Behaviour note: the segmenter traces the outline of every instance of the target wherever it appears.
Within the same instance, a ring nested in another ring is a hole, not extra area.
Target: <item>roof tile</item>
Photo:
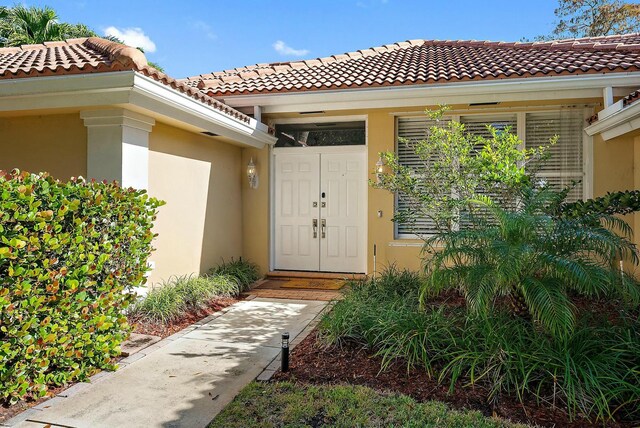
[[[129,70],[140,73],[210,106],[227,115],[245,123],[249,122],[250,118],[198,90],[198,83],[189,85],[170,77],[154,68],[148,66],[147,61],[143,53],[137,49],[97,37],[81,38],[16,47],[0,48],[0,80],[63,75],[109,72]],[[214,74],[200,79],[207,81],[207,85],[214,86]],[[241,76],[226,76],[237,84],[243,81]],[[250,78],[258,77],[254,72]]]
[[[602,37],[536,42],[518,42],[411,40],[318,59],[248,66],[241,70],[259,69],[258,76],[251,77],[232,70],[217,74],[196,76],[185,80],[186,84],[193,87],[204,87],[208,94],[214,97],[243,94],[354,88],[383,86],[445,83],[459,81],[498,79],[630,71],[640,71],[640,34],[629,34]],[[240,76],[238,80],[228,78]]]

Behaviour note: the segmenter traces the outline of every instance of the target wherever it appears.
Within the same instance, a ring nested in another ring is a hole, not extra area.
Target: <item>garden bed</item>
[[[553,409],[549,406],[539,405],[532,401],[521,404],[514,398],[503,399],[491,405],[488,400],[488,393],[483,387],[458,385],[453,393],[449,392],[448,385],[439,384],[436,378],[429,376],[424,370],[416,369],[407,370],[407,366],[400,361],[381,372],[382,359],[360,345],[352,342],[347,342],[339,346],[326,346],[319,340],[317,332],[313,332],[292,351],[289,373],[277,372],[272,379],[282,381],[293,381],[315,385],[330,385],[343,384],[367,386],[379,391],[393,392],[407,395],[420,402],[434,400],[441,401],[456,409],[467,409],[480,411],[484,416],[490,417],[495,416],[513,421],[543,426],[568,427],[603,426],[583,419],[571,421],[568,414],[559,408]],[[605,426],[612,427],[630,427],[636,425],[610,422]]]
[[[129,323],[134,326],[133,332],[136,333],[158,336],[164,338],[169,336],[203,319],[210,315],[238,302],[241,298],[224,297],[222,298],[216,298],[209,302],[205,307],[197,308],[191,308],[178,319],[168,324],[148,321],[136,316],[129,316]]]

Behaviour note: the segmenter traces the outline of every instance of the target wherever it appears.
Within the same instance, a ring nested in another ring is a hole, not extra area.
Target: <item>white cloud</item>
[[[217,38],[217,36],[213,31],[212,27],[208,24],[203,21],[198,20],[191,23],[192,28],[198,31],[203,33],[208,39],[213,40]]]
[[[104,36],[112,36],[121,40],[126,44],[133,47],[141,47],[146,52],[152,53],[156,51],[156,45],[144,32],[141,28],[135,27],[119,29],[113,26],[110,26],[104,30]]]
[[[298,56],[298,57],[306,55],[310,52],[306,49],[295,49],[287,45],[284,41],[278,40],[272,45],[276,52],[282,55],[291,56]]]

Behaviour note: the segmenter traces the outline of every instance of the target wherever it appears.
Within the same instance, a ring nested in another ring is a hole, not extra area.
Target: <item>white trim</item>
[[[352,115],[330,116],[310,116],[305,117],[289,118],[276,118],[269,120],[270,125],[291,124],[317,123],[344,122],[350,122],[361,121],[366,122],[368,118],[368,115]]]
[[[630,105],[615,112],[610,115],[598,120],[593,124],[584,129],[589,136],[601,134],[604,141],[609,140],[640,128],[640,102],[635,102]]]
[[[269,262],[269,267],[270,271],[275,270],[275,167],[274,169],[275,161],[274,145],[268,146],[269,182],[268,212],[269,230],[268,242]]]
[[[583,129],[583,163],[584,167],[583,195],[584,199],[588,199],[593,198],[594,172],[594,156],[593,137],[586,132],[586,129]],[[594,109],[592,108],[585,108],[583,117],[586,124],[587,119],[593,115]]]
[[[388,242],[388,247],[424,247],[424,241],[419,238],[416,238],[414,234],[412,238],[398,238]]]
[[[255,148],[261,148],[268,144],[275,144],[276,138],[267,133],[269,127],[251,118],[249,123],[231,117],[210,106],[172,89],[161,83],[144,75],[136,74],[134,80],[134,85],[131,95],[131,102],[141,107],[172,119],[177,120],[216,134],[230,138]]]
[[[603,88],[603,97],[604,107],[606,108],[612,105],[614,101],[614,97],[613,88],[610,86]]]
[[[155,124],[155,120],[147,116],[124,109],[112,109],[108,110],[98,110],[80,111],[80,118],[83,119],[85,126],[111,126],[115,125],[120,126],[126,126],[148,132],[151,132],[152,128]]]
[[[359,153],[367,150],[366,144],[364,145],[332,146],[318,146],[296,147],[273,147],[274,154],[305,154],[316,153],[320,154],[331,153]]]
[[[266,145],[275,143],[275,137],[269,135],[267,126],[252,119],[247,122],[232,117],[211,106],[193,98],[147,76],[131,71],[114,72],[0,80],[0,112],[13,112],[33,110],[64,109],[84,109],[88,107],[123,107],[136,110],[157,120],[169,120],[193,132],[209,131],[251,147],[261,148]]]
[[[454,108],[447,111],[446,115],[460,114],[458,115],[479,114],[490,114],[504,112],[502,113],[533,112],[530,106],[503,106],[499,105],[486,106],[471,108]],[[558,110],[560,108],[589,108],[600,105],[600,103],[587,103],[581,102],[569,107],[565,104],[557,104],[535,105],[536,112],[542,112]],[[415,111],[399,111],[387,113],[390,114],[388,115],[405,117],[410,116],[422,116],[425,114],[425,110],[417,110]]]
[[[236,107],[259,105],[263,107],[263,113],[275,113],[354,109],[369,108],[385,108],[448,104],[462,104],[484,102],[495,102],[592,98],[601,99],[603,87],[630,87],[637,88],[640,84],[640,72],[625,72],[604,74],[527,78],[447,83],[443,84],[412,85],[366,88],[307,91],[305,92],[244,95],[220,97],[227,104]]]

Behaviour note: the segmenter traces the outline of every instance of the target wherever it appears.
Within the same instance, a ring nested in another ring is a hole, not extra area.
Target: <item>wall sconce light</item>
[[[385,164],[383,159],[380,155],[379,158],[375,165],[376,179],[377,183],[380,184],[382,179],[382,175],[384,174],[385,170],[384,166]]]
[[[255,163],[254,162],[252,157],[250,161],[247,166],[247,175],[249,183],[250,188],[254,189],[258,188],[259,181],[258,178],[257,168]]]

